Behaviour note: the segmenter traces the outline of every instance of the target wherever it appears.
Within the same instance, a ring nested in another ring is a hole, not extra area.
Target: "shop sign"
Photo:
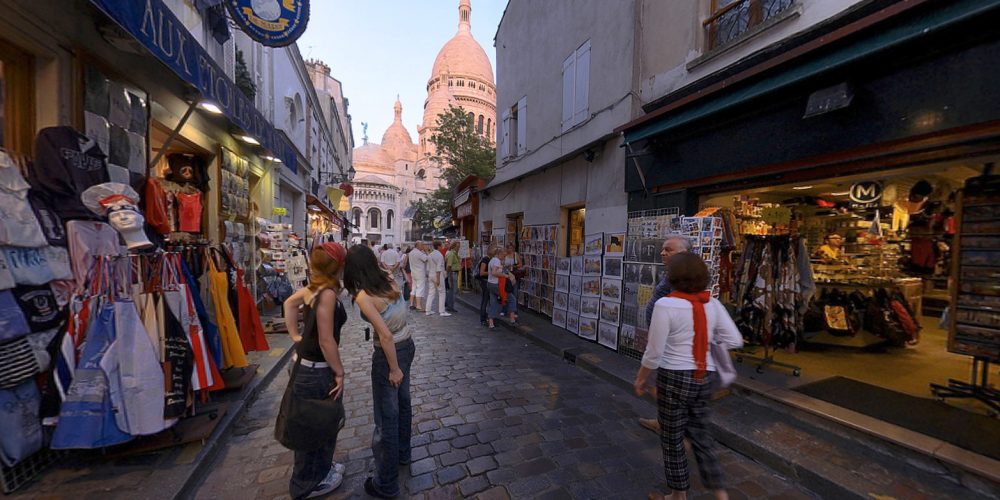
[[[786,226],[790,224],[791,220],[791,209],[787,207],[764,207],[761,211],[761,216],[764,221],[773,226]]]
[[[460,244],[458,254],[460,258],[465,259],[471,257],[470,250],[470,246],[469,241],[465,239],[459,240]]]
[[[252,39],[266,46],[279,47],[286,46],[296,41],[305,30],[309,17],[309,0],[227,0],[226,4],[232,18],[238,27]]]
[[[272,214],[276,216],[282,217],[287,215],[287,208],[281,207],[274,207],[272,210]]]
[[[457,207],[456,212],[457,218],[461,218],[468,217],[472,215],[472,204],[468,202]]]
[[[883,193],[883,187],[881,183],[877,181],[862,181],[852,185],[849,193],[850,199],[853,203],[862,206],[872,206],[881,200]]]
[[[464,204],[468,201],[471,194],[471,187],[463,190],[459,193],[453,198],[453,206],[458,206]]]
[[[293,172],[297,172],[295,149],[283,132],[277,129],[263,116],[187,29],[184,25],[161,0],[90,0],[93,4],[128,32],[158,59],[169,67],[181,78],[198,89],[202,97],[216,103],[231,122],[256,139]],[[281,0],[288,4],[292,0]]]

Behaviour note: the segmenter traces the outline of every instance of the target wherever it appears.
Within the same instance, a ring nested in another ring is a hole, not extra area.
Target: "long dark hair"
[[[376,296],[392,300],[398,299],[400,293],[393,287],[393,283],[390,277],[379,265],[378,260],[371,248],[365,245],[354,245],[347,252],[343,282],[345,288],[354,298],[362,290],[371,296]]]

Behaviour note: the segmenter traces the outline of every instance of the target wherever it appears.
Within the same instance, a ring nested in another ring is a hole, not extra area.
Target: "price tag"
[[[769,224],[777,226],[780,225],[788,225],[791,221],[791,209],[787,207],[765,207],[767,208],[762,208],[761,215],[764,221]]]

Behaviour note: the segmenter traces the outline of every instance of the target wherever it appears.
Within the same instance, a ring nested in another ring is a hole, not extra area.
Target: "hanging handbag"
[[[727,349],[720,343],[711,342],[709,345],[711,355],[714,361],[718,378],[718,385],[717,389],[723,389],[727,388],[734,382],[737,377],[737,373]]]
[[[295,395],[294,387],[296,378],[302,357],[297,355],[290,377],[281,401],[275,427],[275,439],[288,449],[299,451],[310,451],[335,441],[340,430],[345,425],[345,415],[342,396],[335,399],[328,397],[320,399],[307,399]],[[315,309],[309,308],[303,331],[305,333],[312,331],[315,324]]]

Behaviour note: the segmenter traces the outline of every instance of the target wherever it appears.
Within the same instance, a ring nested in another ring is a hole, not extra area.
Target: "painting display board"
[[[518,305],[549,316],[553,316],[553,303],[556,286],[556,240],[558,232],[558,225],[554,224],[547,225],[526,225],[521,227],[519,252],[522,258],[526,273],[519,286]]]

